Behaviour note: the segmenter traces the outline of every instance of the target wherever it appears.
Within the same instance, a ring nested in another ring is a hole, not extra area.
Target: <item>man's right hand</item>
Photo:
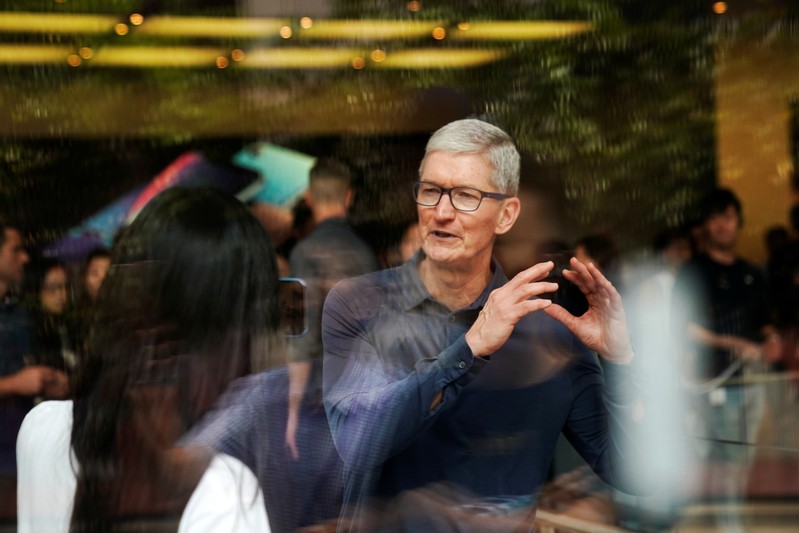
[[[534,266],[519,273],[502,287],[492,291],[477,319],[466,334],[466,340],[474,356],[483,357],[493,354],[508,340],[515,326],[522,317],[528,314],[545,308],[551,305],[551,299],[531,299],[531,297],[556,291],[558,287],[557,283],[542,282],[554,267],[554,262],[548,261]]]

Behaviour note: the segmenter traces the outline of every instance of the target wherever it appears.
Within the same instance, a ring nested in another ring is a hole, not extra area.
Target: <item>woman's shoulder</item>
[[[69,463],[69,458],[72,421],[72,401],[45,401],[34,407],[26,416],[19,430],[16,444],[18,469],[24,470],[35,465]]]
[[[67,400],[57,401],[56,400],[43,402],[35,406],[26,416],[20,430],[18,440],[22,439],[24,436],[39,437],[44,438],[45,435],[52,435],[71,431],[72,421],[72,400]]]
[[[270,532],[263,496],[256,477],[249,468],[236,458],[225,454],[217,454],[212,460],[186,506],[180,521],[179,532],[226,531],[244,532],[251,531]]]

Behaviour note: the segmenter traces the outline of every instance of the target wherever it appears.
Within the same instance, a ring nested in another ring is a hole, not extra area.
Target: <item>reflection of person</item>
[[[100,247],[90,252],[83,262],[79,276],[79,283],[72,320],[74,329],[74,335],[72,341],[78,357],[85,352],[92,316],[98,300],[101,287],[110,265],[110,253],[106,248]]]
[[[289,339],[289,374],[291,395],[286,442],[294,459],[300,458],[296,440],[300,402],[311,380],[312,360],[321,361],[322,354],[321,327],[321,313],[325,298],[331,287],[341,280],[370,272],[377,269],[376,255],[346,222],[346,215],[353,198],[350,170],[335,160],[319,160],[310,172],[310,184],[306,196],[306,201],[311,211],[315,225],[314,230],[293,248],[289,258],[290,275],[304,280],[307,287],[307,302],[306,315],[308,323],[308,334]],[[316,396],[321,402],[321,379],[311,381],[311,386],[316,389]]]
[[[33,398],[42,395],[49,397],[59,394],[65,379],[63,373],[42,365],[26,366],[25,361],[32,353],[31,337],[29,316],[19,304],[13,291],[24,279],[25,267],[29,260],[20,232],[15,228],[0,221],[0,476],[13,476],[16,470],[15,459],[15,443],[17,432],[24,417],[33,405]]]
[[[736,255],[735,248],[742,223],[741,204],[735,194],[727,189],[715,189],[703,198],[702,206],[705,250],[687,262],[677,273],[672,300],[672,323],[677,339],[685,342],[679,348],[685,374],[694,396],[694,408],[688,420],[690,435],[700,437],[699,444],[703,457],[713,464],[707,480],[714,496],[722,496],[734,502],[742,498],[747,476],[738,473],[746,464],[752,448],[746,444],[754,444],[765,405],[764,391],[759,384],[745,384],[740,381],[748,367],[778,356],[780,344],[768,322],[764,283],[760,270]],[[732,507],[728,507],[729,513],[719,517],[725,527],[741,527]]]
[[[697,352],[695,358],[689,362],[695,378],[708,381],[718,381],[720,385],[733,376],[741,376],[742,360],[757,360],[771,352],[770,344],[761,341],[777,339],[767,335],[773,331],[768,322],[769,318],[763,277],[759,269],[736,255],[735,248],[742,223],[741,203],[729,189],[716,189],[707,195],[703,201],[705,251],[687,262],[678,272],[675,284],[673,316],[678,333],[686,335]]]
[[[51,259],[42,259],[36,267],[31,290],[32,296],[35,300],[32,311],[33,348],[32,361],[36,364],[42,364],[69,373],[74,369],[76,362],[74,343],[76,332],[67,308],[69,301],[69,279],[66,266],[59,261]],[[64,390],[61,398],[66,395],[66,380],[64,380]]]
[[[252,355],[279,326],[275,253],[262,227],[237,200],[215,190],[173,188],[152,199],[114,246],[112,263],[99,302],[89,349],[76,370],[74,402],[43,402],[28,414],[19,435],[19,530],[24,533],[34,531],[108,531],[122,526],[127,517],[146,514],[175,519],[178,531],[270,531],[256,477],[238,460],[222,454],[189,453],[175,447],[176,440],[209,408],[230,380],[247,372]]]
[[[579,318],[541,296],[558,286],[542,281],[554,266],[551,262],[536,264],[508,281],[491,255],[495,237],[510,230],[518,215],[519,154],[504,131],[479,120],[462,120],[444,126],[430,138],[415,189],[422,244],[420,252],[402,266],[342,282],[328,295],[323,320],[325,405],[337,449],[345,462],[347,516],[342,528],[377,529],[383,526],[361,521],[373,504],[395,502],[392,512],[376,513],[409,528],[455,529],[446,516],[457,516],[460,528],[469,515],[506,515],[525,508],[520,517],[528,527],[537,492],[546,478],[555,443],[561,431],[602,478],[621,488],[634,489],[636,479],[621,469],[633,444],[622,429],[632,416],[634,395],[616,386],[628,381],[632,352],[621,300],[616,290],[596,268],[573,259],[564,276],[577,285],[588,298],[590,309]],[[421,525],[407,495],[443,484],[464,496],[446,499],[463,511],[424,517]],[[599,352],[602,370],[588,350]]]
[[[346,217],[354,192],[351,186],[351,171],[337,160],[319,159],[310,172],[310,184],[305,198],[315,224],[314,230],[294,247],[289,257],[290,275],[304,280],[307,287],[307,334],[287,339],[289,392],[285,443],[294,463],[293,474],[286,482],[295,488],[292,504],[299,508],[295,514],[298,526],[312,524],[338,515],[341,501],[341,463],[333,446],[321,399],[321,364],[322,360],[321,323],[322,308],[327,294],[331,287],[342,279],[363,274],[377,269],[376,255],[348,224]]]
[[[110,266],[110,254],[105,248],[98,248],[90,253],[85,260],[82,275],[83,287],[86,297],[92,302],[96,301],[99,294],[100,288]]]

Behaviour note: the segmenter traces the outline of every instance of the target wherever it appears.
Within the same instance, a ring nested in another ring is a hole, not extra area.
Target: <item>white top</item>
[[[40,404],[28,413],[21,427],[17,440],[18,490],[18,533],[68,532],[76,484],[73,466],[76,462],[69,445],[72,423],[72,401],[48,401]],[[255,476],[242,462],[228,455],[220,454],[214,457],[189,500],[179,522],[178,533],[213,532],[270,532],[262,494]]]

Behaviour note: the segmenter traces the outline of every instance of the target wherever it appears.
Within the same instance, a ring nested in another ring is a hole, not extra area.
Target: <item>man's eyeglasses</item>
[[[487,192],[469,187],[460,187],[444,188],[429,182],[420,181],[414,184],[413,189],[414,198],[417,204],[429,207],[436,206],[445,193],[449,196],[452,206],[459,211],[468,212],[477,210],[481,204],[482,198],[488,198],[498,200],[509,198],[512,196],[501,193]]]

